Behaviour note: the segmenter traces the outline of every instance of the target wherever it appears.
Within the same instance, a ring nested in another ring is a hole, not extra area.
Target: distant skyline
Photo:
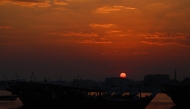
[[[37,80],[42,80],[44,77],[56,80],[62,77],[63,80],[71,80],[77,77],[78,74],[81,79],[103,80],[107,77],[119,77],[121,72],[125,72],[128,78],[135,80],[143,80],[144,76],[148,74],[169,74],[171,79],[174,78],[174,70],[176,69],[178,78],[190,77],[190,7],[190,1],[186,0],[168,0],[166,1],[160,0],[79,0],[0,0],[0,75],[4,75],[9,79],[16,79],[15,71],[17,72],[20,78],[30,80],[33,71]],[[5,80],[4,76],[0,76],[0,80]]]

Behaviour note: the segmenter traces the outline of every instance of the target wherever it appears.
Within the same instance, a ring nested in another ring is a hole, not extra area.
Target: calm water
[[[157,94],[157,95],[146,108],[147,109],[182,109],[178,107],[179,108],[175,107],[175,105],[174,104],[168,96],[162,93],[161,93]],[[14,100],[16,101],[1,101],[0,99],[0,109],[23,109],[21,101],[18,99]],[[4,92],[0,91],[0,95],[3,94],[3,95],[10,94],[9,92],[5,92],[4,90]],[[143,95],[147,95],[147,93],[143,93]]]

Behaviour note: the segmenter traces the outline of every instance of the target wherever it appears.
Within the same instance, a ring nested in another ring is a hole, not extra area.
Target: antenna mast
[[[18,80],[19,80],[19,78],[16,71],[15,72],[16,75]]]
[[[3,75],[8,82],[9,80],[5,77],[4,73]]]
[[[32,73],[32,74],[36,82],[36,79],[33,72]]]

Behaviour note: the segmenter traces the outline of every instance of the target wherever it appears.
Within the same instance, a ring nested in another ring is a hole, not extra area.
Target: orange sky
[[[126,72],[129,79],[143,80],[143,77],[148,74],[169,74],[173,79],[173,73],[176,68],[178,75],[182,79],[187,76],[190,76],[190,19],[190,1],[186,0],[26,0],[0,0],[0,70],[0,74],[5,74],[7,78],[16,79],[14,72],[16,71],[21,78],[30,79],[31,71],[35,74],[37,79],[43,79],[45,77],[57,80],[61,75],[64,80],[71,80],[75,78],[79,75],[81,79],[87,79],[104,80],[105,77],[119,76],[120,72]],[[4,77],[0,77],[0,80],[4,80]]]

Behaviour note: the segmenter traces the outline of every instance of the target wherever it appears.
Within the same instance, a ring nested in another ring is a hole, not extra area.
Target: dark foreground
[[[181,107],[177,107],[168,96],[162,93],[159,93],[146,108],[147,109],[184,109]],[[40,107],[36,108],[29,107],[25,107],[23,106],[21,101],[18,99],[14,100],[16,101],[0,101],[0,109],[43,109],[45,108]],[[45,109],[58,109],[60,108],[46,108]],[[99,107],[98,109],[104,109],[100,107]],[[63,109],[67,109],[68,108],[65,108]],[[91,107],[88,108],[91,109]],[[62,109],[62,108],[59,109]]]

